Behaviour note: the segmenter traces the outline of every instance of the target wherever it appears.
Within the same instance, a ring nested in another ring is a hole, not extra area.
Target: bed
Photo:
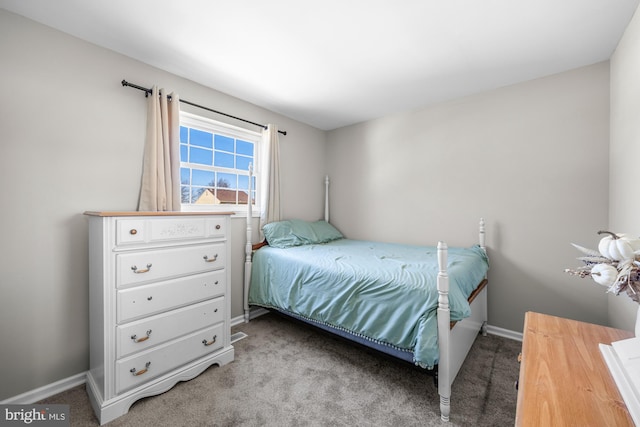
[[[479,331],[485,334],[486,320],[486,291],[488,264],[485,245],[484,220],[480,221],[479,242],[468,247],[449,248],[442,240],[435,246],[420,246],[347,239],[328,220],[328,197],[326,195],[324,220],[310,222],[293,219],[264,225],[265,244],[251,245],[250,206],[247,224],[247,254],[245,266],[245,321],[250,321],[250,307],[265,308],[307,323],[435,373],[440,397],[441,419],[449,421],[451,385]],[[325,182],[328,195],[328,178]]]

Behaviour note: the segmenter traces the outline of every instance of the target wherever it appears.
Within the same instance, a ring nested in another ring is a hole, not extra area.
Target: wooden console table
[[[586,323],[527,311],[525,318],[522,353],[517,401],[516,426],[634,426],[633,421],[619,392],[599,349],[598,343],[609,344],[613,341],[634,337],[631,332]]]

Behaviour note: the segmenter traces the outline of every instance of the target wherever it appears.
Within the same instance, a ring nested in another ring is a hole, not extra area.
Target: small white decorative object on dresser
[[[90,367],[87,377],[87,392],[96,415],[101,425],[125,414],[136,400],[165,392],[178,382],[192,379],[213,364],[223,365],[234,360],[234,349],[230,342],[230,276],[229,213],[131,212],[85,212],[89,219],[90,305]]]
[[[603,230],[597,232],[604,236],[599,242],[597,251],[573,244],[584,255],[578,258],[585,264],[577,269],[565,269],[568,273],[581,277],[590,277],[597,283],[607,288],[607,291],[616,295],[625,294],[638,304],[635,327],[635,337],[614,342],[609,345],[600,343],[599,347],[612,376],[636,425],[640,427],[640,238],[632,237],[627,234],[621,234]]]
[[[599,344],[600,349],[602,353],[606,363],[627,406],[636,426],[640,426],[640,305],[638,306],[635,328],[635,337],[624,340],[612,342],[611,345]]]

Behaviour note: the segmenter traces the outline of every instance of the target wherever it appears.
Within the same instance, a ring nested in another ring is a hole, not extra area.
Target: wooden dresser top
[[[234,212],[193,212],[171,211],[85,211],[84,215],[105,217],[126,216],[184,216],[207,215],[232,215]]]
[[[520,369],[516,419],[516,426],[635,426],[600,351],[598,343],[611,344],[611,342],[633,337],[633,333],[625,331],[528,311],[525,318],[522,354],[522,363]]]

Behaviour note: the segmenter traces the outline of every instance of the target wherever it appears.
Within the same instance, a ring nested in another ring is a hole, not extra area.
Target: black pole
[[[180,98],[180,102],[199,108],[218,114],[237,120],[257,126],[261,127],[265,129],[268,127],[265,125],[254,122],[235,116],[212,109]],[[121,83],[122,86],[126,86],[134,88],[145,92],[145,96],[151,95],[152,91],[150,88],[145,88],[141,86],[130,83],[123,79]],[[286,136],[287,132],[282,130],[277,131]]]

